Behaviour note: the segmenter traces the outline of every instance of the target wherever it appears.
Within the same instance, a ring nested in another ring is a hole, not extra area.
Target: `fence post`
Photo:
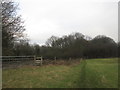
[[[36,64],[36,58],[34,54],[34,62],[32,62]]]
[[[34,60],[35,62],[36,58],[34,55]]]
[[[41,55],[41,57],[41,65],[42,67],[42,62],[43,60]]]
[[[55,63],[56,65],[56,57],[54,57]]]

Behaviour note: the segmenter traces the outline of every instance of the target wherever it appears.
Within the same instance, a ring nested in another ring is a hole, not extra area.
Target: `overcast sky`
[[[41,45],[45,43],[48,38],[53,35],[58,36],[68,35],[69,34],[73,32],[79,32],[85,35],[91,36],[93,38],[98,35],[105,35],[112,38],[116,41],[118,40],[118,0],[18,0],[18,1],[20,5],[20,9],[21,9],[19,13],[21,14],[23,19],[25,22],[25,26],[26,30],[25,33],[27,33],[28,37],[29,38],[31,43],[36,43]]]

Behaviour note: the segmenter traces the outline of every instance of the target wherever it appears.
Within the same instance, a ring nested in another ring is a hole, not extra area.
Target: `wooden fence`
[[[24,65],[33,65],[34,63],[34,61],[36,57],[34,56],[4,56],[0,57],[2,58],[2,66],[3,68],[10,67],[18,67]]]
[[[56,58],[52,60],[41,58],[43,57],[29,56],[2,56],[0,57],[1,59],[0,60],[2,60],[2,68],[14,68],[24,66],[26,65],[35,66],[47,65],[50,64],[61,65],[66,64],[64,65],[69,65],[73,63],[79,62],[80,59],[76,60],[70,60],[72,59],[67,60],[57,59],[56,61]]]

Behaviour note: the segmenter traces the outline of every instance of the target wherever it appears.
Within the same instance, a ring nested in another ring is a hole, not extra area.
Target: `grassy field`
[[[15,69],[4,69],[2,74],[3,76],[3,80],[2,82],[3,88],[86,88],[117,88],[118,86],[118,68],[117,59],[112,59],[92,59],[84,60],[77,64],[69,65],[46,65],[41,67],[33,66],[28,66]]]

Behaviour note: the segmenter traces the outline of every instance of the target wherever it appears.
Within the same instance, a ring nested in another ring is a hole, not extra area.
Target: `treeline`
[[[108,37],[101,35],[99,35],[94,38],[93,39],[88,36],[86,36],[80,33],[74,33],[67,36],[64,36],[60,38],[53,36],[51,38],[50,37],[46,43],[46,47],[41,47],[41,55],[45,56],[43,57],[47,57],[51,58],[55,56],[55,57],[60,58],[68,59],[69,58],[100,58],[113,57],[117,57],[118,51],[118,46],[116,42],[112,39]]]
[[[51,59],[55,59],[53,58],[60,59],[67,59],[74,58],[72,59],[79,58],[102,58],[113,57],[117,57],[118,55],[118,47],[120,50],[120,43],[117,44],[114,40],[109,37],[107,37],[103,35],[99,35],[94,38],[93,39],[80,33],[76,32],[69,35],[66,35],[62,37],[51,36],[46,42],[46,44],[41,46],[37,44],[31,45],[28,41],[24,41],[24,40],[14,44],[13,51],[14,55],[16,56],[30,55],[43,56],[44,58]]]
[[[37,44],[32,45],[29,42],[24,36],[23,32],[25,31],[24,24],[25,23],[21,20],[21,16],[19,15],[17,15],[17,9],[18,5],[15,3],[11,1],[2,0],[2,40],[2,55],[5,56],[13,56],[11,55],[18,56],[31,56],[35,55],[38,56],[42,56],[45,58],[50,59],[54,59],[54,58],[58,59],[62,59],[79,58],[100,58],[113,57],[117,57],[118,51],[120,51],[120,42],[118,43],[117,43],[112,39],[110,37],[102,36],[104,35],[99,35],[94,38],[90,38],[89,36],[86,36],[78,32],[70,34],[71,35],[66,35],[62,37],[51,36],[46,42],[46,44],[41,46]]]

